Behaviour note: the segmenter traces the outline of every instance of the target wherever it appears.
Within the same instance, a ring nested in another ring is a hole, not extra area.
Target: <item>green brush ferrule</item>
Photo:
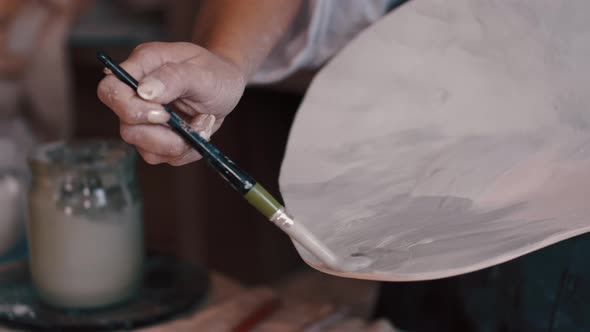
[[[272,195],[263,187],[258,183],[244,195],[244,198],[253,206],[258,210],[266,217],[270,220],[274,216],[276,212],[282,209],[282,205],[276,201]]]

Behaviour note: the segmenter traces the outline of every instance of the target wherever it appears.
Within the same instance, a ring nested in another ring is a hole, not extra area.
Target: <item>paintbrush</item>
[[[191,146],[238,192],[254,207],[283,231],[327,266],[336,270],[348,270],[355,267],[347,268],[346,264],[342,264],[341,260],[303,225],[297,222],[287,214],[283,206],[257,182],[253,178],[240,168],[213,145],[198,134],[174,111],[170,105],[161,105],[170,115],[169,126]],[[121,81],[136,91],[139,83],[128,73],[103,52],[97,52],[97,59]]]

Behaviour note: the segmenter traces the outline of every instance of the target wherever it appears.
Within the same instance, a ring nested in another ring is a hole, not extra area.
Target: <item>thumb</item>
[[[137,92],[142,99],[161,104],[167,104],[172,102],[181,97],[185,96],[188,91],[188,86],[191,81],[187,74],[188,69],[185,64],[167,63],[144,77],[139,83]]]
[[[204,56],[195,57],[192,61],[188,60],[180,63],[169,62],[159,67],[141,79],[137,91],[141,98],[159,104],[168,104],[180,98],[184,99],[191,108],[201,113],[208,113],[223,116],[230,112],[237,104],[243,92],[245,85],[245,79],[239,71],[231,65],[209,54]],[[201,111],[195,109],[201,107]]]

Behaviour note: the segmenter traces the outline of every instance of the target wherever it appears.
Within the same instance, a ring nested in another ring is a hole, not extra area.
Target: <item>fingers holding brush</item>
[[[106,76],[100,83],[97,91],[100,100],[111,109],[121,120],[121,135],[125,141],[138,147],[149,163],[168,163],[172,165],[181,165],[200,159],[199,153],[193,152],[183,140],[166,125],[170,119],[170,115],[161,105],[171,104],[180,116],[207,141],[220,126],[225,116],[232,111],[241,97],[245,87],[245,76],[235,64],[199,46],[188,43],[166,43],[157,42],[143,44],[136,48],[125,62],[120,65],[136,81],[129,86],[109,71],[105,72]]]
[[[122,123],[137,125],[138,124],[165,124],[169,119],[169,115],[160,104],[146,101],[141,98],[129,87],[122,83],[114,75],[107,75],[99,84],[97,94],[99,99],[118,116]]]
[[[201,159],[201,156],[191,147],[177,134],[170,130],[167,126],[146,124],[132,125],[121,122],[120,129],[120,134],[124,141],[137,147],[139,152],[146,162],[150,164],[154,164],[167,163],[174,166],[180,166]],[[215,129],[221,125],[221,121],[217,121],[215,116],[207,114],[200,114],[189,123],[193,129],[203,137],[208,140]]]

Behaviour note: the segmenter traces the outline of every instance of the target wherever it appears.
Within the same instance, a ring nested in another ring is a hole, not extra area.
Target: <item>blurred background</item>
[[[162,1],[158,0],[129,0],[123,1],[101,0],[1,0],[0,5],[0,170],[26,179],[26,155],[35,144],[58,139],[119,138],[118,119],[96,98],[96,86],[103,76],[102,68],[95,58],[95,50],[104,50],[120,62],[140,43],[151,41],[190,41],[195,17],[200,2],[191,0]],[[175,168],[166,165],[150,166],[139,160],[137,167],[144,200],[145,236],[148,249],[154,252],[174,255],[199,263],[249,284],[275,281],[303,266],[289,239],[249,205],[202,162]],[[240,103],[213,139],[215,144],[268,188],[271,193],[278,196],[278,176],[289,129],[304,89],[313,73],[297,73],[286,81],[272,86],[248,88]],[[4,251],[22,250],[22,226],[6,222],[2,227],[8,228]],[[15,189],[8,181],[0,181],[0,209],[14,209],[9,193]]]

